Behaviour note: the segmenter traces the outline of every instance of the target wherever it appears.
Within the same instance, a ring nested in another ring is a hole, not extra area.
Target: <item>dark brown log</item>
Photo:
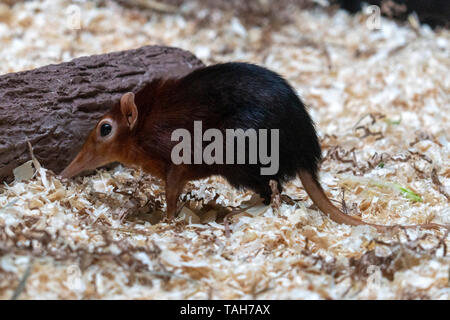
[[[138,49],[78,58],[70,62],[42,67],[34,70],[8,74],[0,76],[0,181],[11,178],[13,169],[30,159],[27,142],[31,143],[34,149],[34,153],[43,166],[58,173],[64,168],[80,149],[87,135],[101,116],[127,91],[136,91],[146,83],[156,78],[180,77],[203,65],[201,61],[190,53],[176,48],[153,46],[147,46]]]

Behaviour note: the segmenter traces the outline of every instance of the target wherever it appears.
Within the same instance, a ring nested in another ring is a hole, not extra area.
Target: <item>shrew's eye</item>
[[[102,137],[109,135],[112,130],[112,126],[108,123],[103,123],[105,124],[102,124],[100,129],[100,133]]]

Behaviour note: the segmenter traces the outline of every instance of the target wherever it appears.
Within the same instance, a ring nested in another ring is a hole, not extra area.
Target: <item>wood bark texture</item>
[[[33,146],[35,156],[43,166],[58,173],[69,163],[80,149],[87,135],[102,115],[118,102],[122,94],[129,91],[136,91],[150,81],[156,78],[180,77],[187,74],[195,69],[203,66],[202,62],[189,52],[175,48],[156,46],[146,46],[137,49],[78,58],[68,62],[27,71],[7,74],[0,76],[0,181],[10,181],[13,169],[30,159],[27,141]]]

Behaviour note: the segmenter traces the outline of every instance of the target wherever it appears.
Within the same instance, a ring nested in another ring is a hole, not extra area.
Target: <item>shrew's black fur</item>
[[[225,129],[279,129],[279,171],[273,176],[260,175],[260,167],[268,167],[259,163],[254,165],[248,164],[234,164],[192,165],[192,170],[203,171],[207,174],[219,174],[226,178],[233,186],[250,188],[267,200],[270,199],[269,181],[274,178],[280,185],[293,178],[300,169],[306,169],[315,179],[321,157],[321,149],[312,120],[306,110],[304,105],[291,86],[277,73],[256,65],[244,63],[225,63],[206,67],[197,70],[178,80],[156,81],[137,93],[136,100],[140,115],[144,114],[152,119],[152,131],[139,141],[149,153],[170,162],[170,148],[179,142],[170,142],[171,131],[182,127],[193,133],[193,121],[202,121],[203,132],[209,128],[221,129],[225,140]],[[246,144],[246,160],[248,160],[248,144]],[[144,126],[148,127],[148,121]]]

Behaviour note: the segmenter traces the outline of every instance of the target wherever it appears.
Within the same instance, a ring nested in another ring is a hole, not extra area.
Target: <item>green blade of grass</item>
[[[411,190],[398,184],[392,183],[392,186],[401,193],[408,199],[415,202],[423,202],[423,201],[422,197]]]

